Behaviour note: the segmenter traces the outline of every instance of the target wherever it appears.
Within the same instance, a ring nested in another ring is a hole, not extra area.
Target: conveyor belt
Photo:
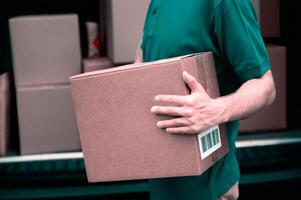
[[[83,160],[83,156],[81,152],[48,154],[21,156],[12,156],[0,158],[0,199],[19,199],[49,197],[68,197],[73,196],[78,197],[86,195],[99,195],[135,192],[148,192],[148,180],[134,181],[126,181],[110,183],[92,184],[87,184],[86,175]],[[237,148],[236,154],[241,167],[241,184],[247,184],[286,180],[301,179],[301,156],[298,155],[301,150],[301,130],[292,130],[272,133],[241,134],[236,144]]]

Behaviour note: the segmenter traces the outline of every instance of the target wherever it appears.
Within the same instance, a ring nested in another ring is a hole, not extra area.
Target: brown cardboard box
[[[249,118],[241,121],[240,132],[270,131],[272,130],[287,129],[287,123],[286,119],[287,114],[286,87],[286,47],[282,46],[271,45],[267,45],[267,49],[270,57],[270,62],[275,84],[276,92],[277,93],[276,98],[274,102],[271,106]]]
[[[12,44],[13,65],[16,86],[27,86],[58,83],[68,83],[68,77],[76,74],[81,73],[81,58],[79,32],[78,16],[74,14],[70,14],[66,15],[50,15],[14,17],[9,20],[11,44]]]
[[[83,72],[88,72],[93,71],[100,70],[108,68],[111,68],[113,66],[111,62],[108,58],[104,57],[100,57],[98,58],[87,58],[83,60]]]
[[[261,30],[263,37],[271,38],[280,36],[280,0],[253,0],[254,6],[256,11],[259,24],[260,24]]]
[[[5,74],[0,75],[0,156],[2,156],[6,154],[7,152],[8,142],[9,132],[10,104],[10,92],[9,81],[9,77],[8,73],[3,73]]]
[[[150,2],[150,0],[111,0],[106,0],[106,23],[107,49],[108,55],[111,61],[115,64],[130,63],[134,62],[135,58],[135,53],[139,43],[143,29],[144,21],[146,16],[148,5]]]
[[[219,95],[212,53],[199,54],[168,59],[155,62],[129,65],[77,75],[70,78],[77,121],[87,174],[89,182],[125,180],[179,176],[198,175],[204,172],[227,152],[228,148],[225,130],[223,125],[211,129],[198,135],[179,135],[169,134],[155,126],[157,121],[169,117],[155,115],[150,112],[155,95],[162,94],[170,94],[187,95],[189,92],[182,78],[183,69],[196,77],[204,87],[211,97],[215,97]],[[215,145],[206,152],[210,139]]]
[[[78,151],[81,149],[74,111],[72,103],[71,93],[69,85],[47,85],[49,86],[26,87],[18,87],[16,91],[17,95],[18,121],[19,121],[20,149],[22,155],[26,154],[49,153],[71,151]]]

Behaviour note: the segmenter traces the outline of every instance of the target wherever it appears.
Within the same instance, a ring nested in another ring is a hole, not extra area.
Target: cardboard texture
[[[7,73],[3,73],[5,74],[0,75],[0,156],[2,156],[6,154],[7,153],[8,145],[9,130],[10,114],[10,93],[9,78],[9,74]]]
[[[105,69],[113,67],[112,63],[111,62],[108,58],[104,57],[99,57],[101,58],[87,58],[83,60],[83,72],[87,72],[99,70]]]
[[[17,103],[19,123],[20,145],[21,154],[48,153],[68,151],[81,150],[75,116],[72,104],[70,85],[54,85],[52,86],[45,86],[17,88]]]
[[[211,97],[219,96],[213,57],[211,53],[200,54],[168,59],[155,62],[135,64],[81,74],[70,78],[73,98],[85,164],[89,182],[96,182],[141,179],[167,177],[198,175],[205,171],[227,152],[228,148],[224,126],[220,124],[221,147],[204,159],[200,159],[205,155],[200,153],[198,135],[176,135],[167,133],[163,130],[156,127],[156,121],[169,118],[168,116],[156,115],[149,111],[154,104],[153,99],[157,94],[169,94],[188,95],[189,91],[182,78],[183,69],[196,77],[204,87]]]
[[[139,43],[143,29],[144,21],[146,16],[148,5],[150,2],[150,0],[116,0],[112,1],[110,0],[106,0],[106,28],[107,32],[106,36],[107,49],[108,55],[111,61],[115,64],[130,63],[134,62],[135,58],[135,53]]]
[[[26,86],[57,83],[65,83],[69,82],[68,77],[76,74],[81,73],[81,58],[79,32],[78,15],[50,15],[14,17],[9,20],[10,36],[11,40],[14,69],[14,74],[16,86]]]
[[[261,30],[263,37],[269,38],[278,37],[280,36],[280,0],[253,0],[254,6],[261,29]]]
[[[276,91],[276,98],[274,102],[271,106],[249,118],[241,121],[240,132],[247,132],[266,131],[279,130],[287,128],[287,100],[286,81],[287,77],[286,76],[287,72],[286,65],[286,47],[282,46],[271,45],[267,45],[267,49],[270,57],[271,68],[274,79]]]

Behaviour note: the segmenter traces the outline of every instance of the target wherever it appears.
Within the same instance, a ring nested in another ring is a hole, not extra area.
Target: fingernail
[[[155,112],[155,107],[153,107],[155,106],[151,107],[151,112]]]
[[[155,96],[155,100],[159,100],[159,96]]]
[[[157,122],[157,127],[159,127],[160,129],[161,123],[159,122]]]

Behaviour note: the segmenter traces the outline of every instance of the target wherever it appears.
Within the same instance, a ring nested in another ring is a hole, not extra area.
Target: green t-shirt
[[[261,77],[270,67],[268,55],[257,22],[255,11],[250,0],[152,0],[150,4],[145,22],[141,46],[143,54],[143,62],[151,61],[188,54],[207,51],[213,51],[221,95],[226,95],[233,92],[239,88],[243,82],[253,78]],[[226,127],[230,150],[228,154],[201,176],[196,176],[175,178],[155,179],[150,180],[150,191],[151,199],[158,200],[175,200],[180,199],[193,200],[216,199],[222,195],[231,188],[231,186],[239,180],[239,166],[235,156],[235,142],[237,138],[239,127],[239,121],[226,122]]]

